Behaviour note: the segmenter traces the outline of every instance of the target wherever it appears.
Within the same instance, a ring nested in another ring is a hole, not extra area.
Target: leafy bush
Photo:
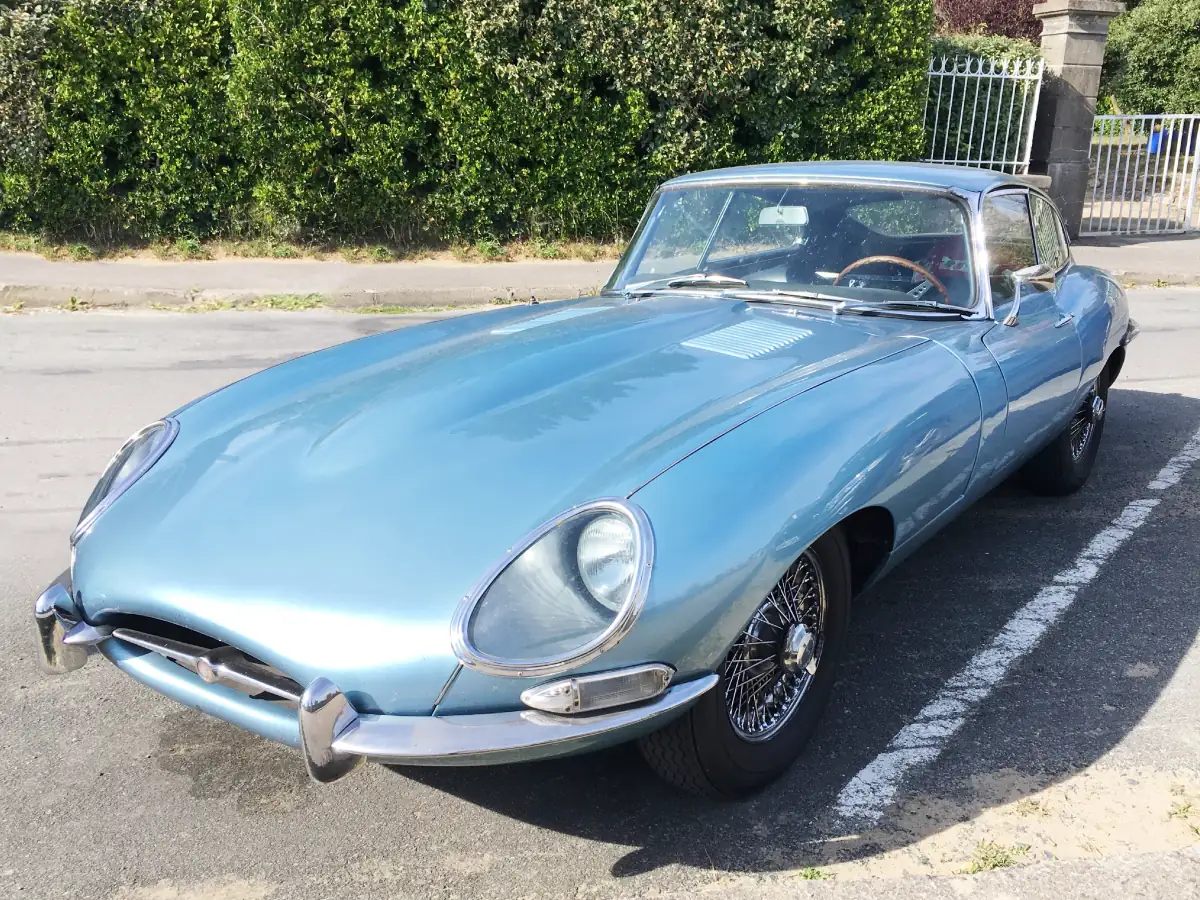
[[[0,156],[0,224],[26,223],[59,232],[148,237],[244,232],[291,238],[383,236],[404,243],[527,236],[543,240],[621,235],[635,222],[654,184],[678,172],[753,162],[811,158],[908,158],[918,155],[932,13],[930,0],[63,0],[63,11],[31,39],[7,49],[0,30],[0,67],[36,74],[22,100],[30,147],[22,168]],[[0,74],[0,112],[19,102]]]
[[[1041,23],[1032,15],[1032,8],[1039,0],[935,0],[935,12],[939,33],[951,34],[978,33],[1024,39],[1033,42],[1039,41],[1041,33]]]
[[[45,51],[47,34],[57,9],[54,5],[21,2],[14,5],[0,5],[0,217],[7,217],[16,225],[28,224],[21,207],[31,192],[30,178],[40,163],[45,142],[43,97],[39,68]]]
[[[932,44],[933,56],[938,57],[974,56],[990,59],[1035,60],[1041,57],[1040,46],[1025,38],[1012,38],[1000,35],[982,34],[950,34],[934,37]]]
[[[1112,22],[1100,93],[1114,98],[1121,111],[1128,114],[1200,113],[1200,0],[1146,0]]]
[[[103,238],[189,233],[204,234],[230,227],[229,212],[240,208],[244,191],[234,133],[227,115],[225,97],[231,51],[224,0],[79,0],[67,4],[48,35],[39,68],[43,94],[45,149],[31,179],[23,210],[32,221],[51,231]]]

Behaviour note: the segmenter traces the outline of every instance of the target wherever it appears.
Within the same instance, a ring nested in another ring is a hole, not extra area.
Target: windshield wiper
[[[742,291],[732,292],[730,296],[756,303],[775,303],[841,311],[847,304],[846,298],[838,296],[811,291],[772,289],[768,290]]]
[[[686,275],[665,277],[628,285],[623,288],[623,293],[630,294],[640,291],[657,289],[704,286],[724,287],[735,286],[746,286],[748,282],[739,278],[713,273],[693,273]]]
[[[840,296],[814,291],[790,290],[768,290],[748,292],[734,292],[730,295],[751,302],[803,306],[830,310],[837,314],[848,312],[867,314],[875,313],[884,314],[891,312],[900,313],[908,311],[951,313],[961,316],[969,315],[969,310],[939,302],[910,299],[906,300],[900,299],[874,302],[855,300]]]
[[[885,300],[883,301],[848,301],[849,305],[857,307],[903,310],[932,310],[967,316],[970,311],[964,308],[941,302],[916,299],[910,299]]]

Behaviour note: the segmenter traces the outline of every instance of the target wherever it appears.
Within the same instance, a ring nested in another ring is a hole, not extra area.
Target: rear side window
[[[1067,260],[1067,249],[1057,214],[1048,201],[1038,195],[1032,195],[1033,222],[1039,261],[1055,270],[1059,269]]]
[[[982,220],[988,254],[993,302],[995,306],[1012,301],[1015,295],[1015,283],[1010,273],[1036,264],[1036,255],[1027,193],[1009,193],[986,196],[982,209]]]

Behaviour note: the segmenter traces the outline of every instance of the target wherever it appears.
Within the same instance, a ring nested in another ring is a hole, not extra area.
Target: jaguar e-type
[[[287,361],[199,399],[136,432],[106,467],[72,533],[72,567],[35,602],[42,666],[50,672],[77,669],[94,649],[134,679],[182,703],[299,750],[314,780],[333,781],[365,759],[404,765],[488,764],[566,755],[636,738],[648,763],[678,787],[725,798],[752,792],[783,772],[812,734],[847,646],[852,600],[1003,479],[1018,473],[1035,492],[1064,495],[1083,486],[1098,454],[1108,396],[1135,331],[1121,286],[1105,272],[1075,263],[1059,211],[1044,192],[1010,175],[966,168],[875,163],[772,164],[687,175],[661,185],[604,290],[587,299],[509,306],[382,333]]]

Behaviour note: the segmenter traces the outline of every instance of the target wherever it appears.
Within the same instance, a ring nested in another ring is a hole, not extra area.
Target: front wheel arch
[[[760,660],[743,666],[741,676],[754,669],[757,673],[745,683],[748,689],[763,677],[776,679],[753,688],[764,692],[765,697],[788,682],[804,665],[804,659],[775,652],[793,648],[791,642],[798,625],[782,630],[776,622],[774,633],[761,636],[758,631],[751,632],[756,616],[770,605],[777,612],[789,608],[788,600],[776,606],[772,596],[793,570],[808,554],[818,557],[818,583],[824,611],[820,623],[818,655],[809,659],[814,665],[806,685],[779,723],[760,735],[746,736],[736,728],[726,702],[738,700],[739,676],[727,682],[735,648],[731,649],[716,671],[721,679],[688,712],[665,727],[639,740],[639,749],[648,763],[664,780],[687,791],[720,799],[732,799],[750,795],[784,773],[813,734],[831,690],[848,635],[851,594],[851,561],[843,530],[835,525],[806,548],[756,607],[745,629],[755,645],[769,640],[773,648]],[[768,666],[775,659],[775,668],[755,670],[756,665]]]

